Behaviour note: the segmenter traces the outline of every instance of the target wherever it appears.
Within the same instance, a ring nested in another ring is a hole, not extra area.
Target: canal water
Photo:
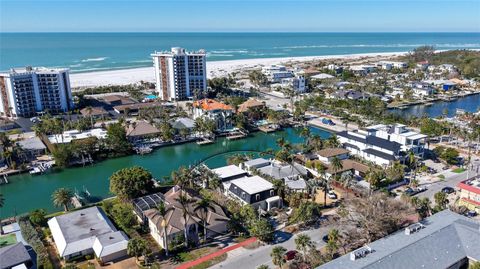
[[[426,115],[429,117],[435,117],[442,116],[445,109],[449,110],[448,111],[448,116],[451,117],[455,115],[457,109],[462,109],[468,112],[476,112],[480,110],[480,94],[476,94],[459,98],[453,101],[448,102],[444,101],[436,102],[429,106],[423,105],[418,105],[410,106],[404,109],[391,109],[390,111],[394,113],[400,114],[403,116],[415,116],[420,117]]]
[[[254,133],[245,139],[230,141],[224,138],[217,139],[217,143],[200,146],[195,143],[191,143],[160,148],[147,155],[135,155],[106,160],[86,167],[70,168],[35,176],[28,174],[17,175],[9,177],[10,184],[1,185],[0,189],[5,199],[4,207],[0,209],[0,217],[7,217],[27,212],[41,207],[49,212],[62,209],[54,207],[51,201],[51,195],[55,189],[63,187],[75,190],[82,191],[84,187],[95,197],[99,199],[109,197],[109,178],[116,170],[137,165],[145,167],[159,180],[170,175],[172,171],[183,165],[190,165],[210,156],[227,151],[244,150],[252,150],[263,151],[270,148],[277,149],[276,142],[278,138],[283,137],[292,143],[301,143],[305,140],[299,136],[300,129],[289,128],[275,133],[265,134],[260,132]],[[218,167],[226,164],[227,153],[207,160],[206,164],[210,167]],[[326,138],[331,134],[329,132],[312,127],[312,132]]]

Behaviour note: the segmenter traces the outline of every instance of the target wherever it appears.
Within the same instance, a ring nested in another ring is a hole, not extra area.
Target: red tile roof
[[[194,107],[209,111],[210,110],[232,110],[234,109],[230,106],[214,100],[212,99],[207,99],[209,98],[205,99],[204,99],[196,101],[193,104]]]

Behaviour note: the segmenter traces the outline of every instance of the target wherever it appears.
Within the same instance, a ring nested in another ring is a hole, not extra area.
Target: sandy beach
[[[406,52],[391,52],[389,53],[368,53],[360,54],[338,55],[315,56],[299,57],[271,58],[265,58],[245,59],[225,61],[211,61],[207,62],[207,77],[212,78],[226,75],[230,72],[276,64],[281,64],[289,62],[306,62],[318,60],[334,59],[353,60],[368,57],[390,57],[404,55]],[[142,68],[116,70],[78,73],[74,73],[70,75],[71,84],[72,88],[76,88],[111,85],[123,85],[132,84],[141,81],[154,82],[154,74],[153,67],[144,67]]]

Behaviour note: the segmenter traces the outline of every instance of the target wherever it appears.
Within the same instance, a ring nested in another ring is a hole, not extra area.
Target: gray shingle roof
[[[418,268],[434,269],[441,268],[446,268],[465,258],[469,258],[475,260],[480,260],[480,223],[474,221],[448,210],[444,210],[424,220],[422,224],[426,227],[416,232],[409,235],[405,234],[404,230],[399,231],[391,235],[373,242],[369,245],[373,251],[365,257],[352,261],[349,253],[317,268],[326,269],[342,268],[357,269],[376,269],[387,268],[391,269]]]
[[[395,160],[395,156],[387,153],[370,148],[366,149],[365,148],[364,152],[381,158],[386,160],[393,161]]]
[[[270,176],[276,179],[280,179],[301,175],[307,175],[307,170],[302,166],[296,163],[294,163],[292,167],[292,165],[287,165],[283,166],[279,165],[271,165],[259,168],[258,171],[263,174]]]
[[[25,247],[22,243],[16,243],[16,244],[0,248],[0,268],[2,269],[6,268],[10,268],[17,265],[29,262],[31,258],[28,252]]]

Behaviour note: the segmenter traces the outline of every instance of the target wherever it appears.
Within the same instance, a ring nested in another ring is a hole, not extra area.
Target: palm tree
[[[285,183],[281,180],[273,180],[272,182],[274,190],[277,194],[277,195],[281,197],[282,199],[283,200],[285,196],[286,186],[285,188]]]
[[[413,180],[410,181],[416,181],[417,164],[415,155],[411,150],[408,154],[408,159],[411,167],[413,167],[413,172],[414,172],[413,176]]]
[[[287,250],[284,247],[280,246],[275,246],[272,250],[270,254],[273,264],[279,266],[281,269],[284,262],[284,256]]]
[[[204,229],[204,243],[206,242],[207,236],[207,222],[208,212],[211,211],[215,212],[216,211],[214,207],[213,208],[212,203],[210,199],[204,197],[199,201],[196,204],[194,211],[198,217],[202,220],[202,225]]]
[[[170,255],[169,254],[168,249],[168,237],[167,230],[166,228],[168,224],[166,220],[166,218],[167,214],[171,211],[175,211],[173,207],[166,208],[164,203],[162,202],[157,205],[158,214],[162,217],[161,227],[162,226],[163,231],[164,247],[166,256]]]
[[[71,202],[71,200],[73,197],[73,193],[70,189],[64,188],[59,188],[53,192],[52,197],[53,204],[58,207],[59,207],[63,206],[65,212],[68,211],[68,206]]]
[[[178,198],[175,199],[180,205],[182,211],[182,215],[184,220],[184,227],[185,247],[188,247],[188,239],[187,220],[190,213],[189,210],[190,206],[194,201],[194,200],[190,198],[185,194],[181,193]]]
[[[337,172],[344,168],[341,160],[337,157],[336,156],[332,158],[331,163],[331,167],[333,172],[334,180],[337,176]]]
[[[307,250],[315,246],[310,237],[311,236],[309,236],[305,234],[301,234],[297,236],[294,241],[295,241],[296,249],[301,252],[302,252],[304,260],[306,259],[306,256]]]

